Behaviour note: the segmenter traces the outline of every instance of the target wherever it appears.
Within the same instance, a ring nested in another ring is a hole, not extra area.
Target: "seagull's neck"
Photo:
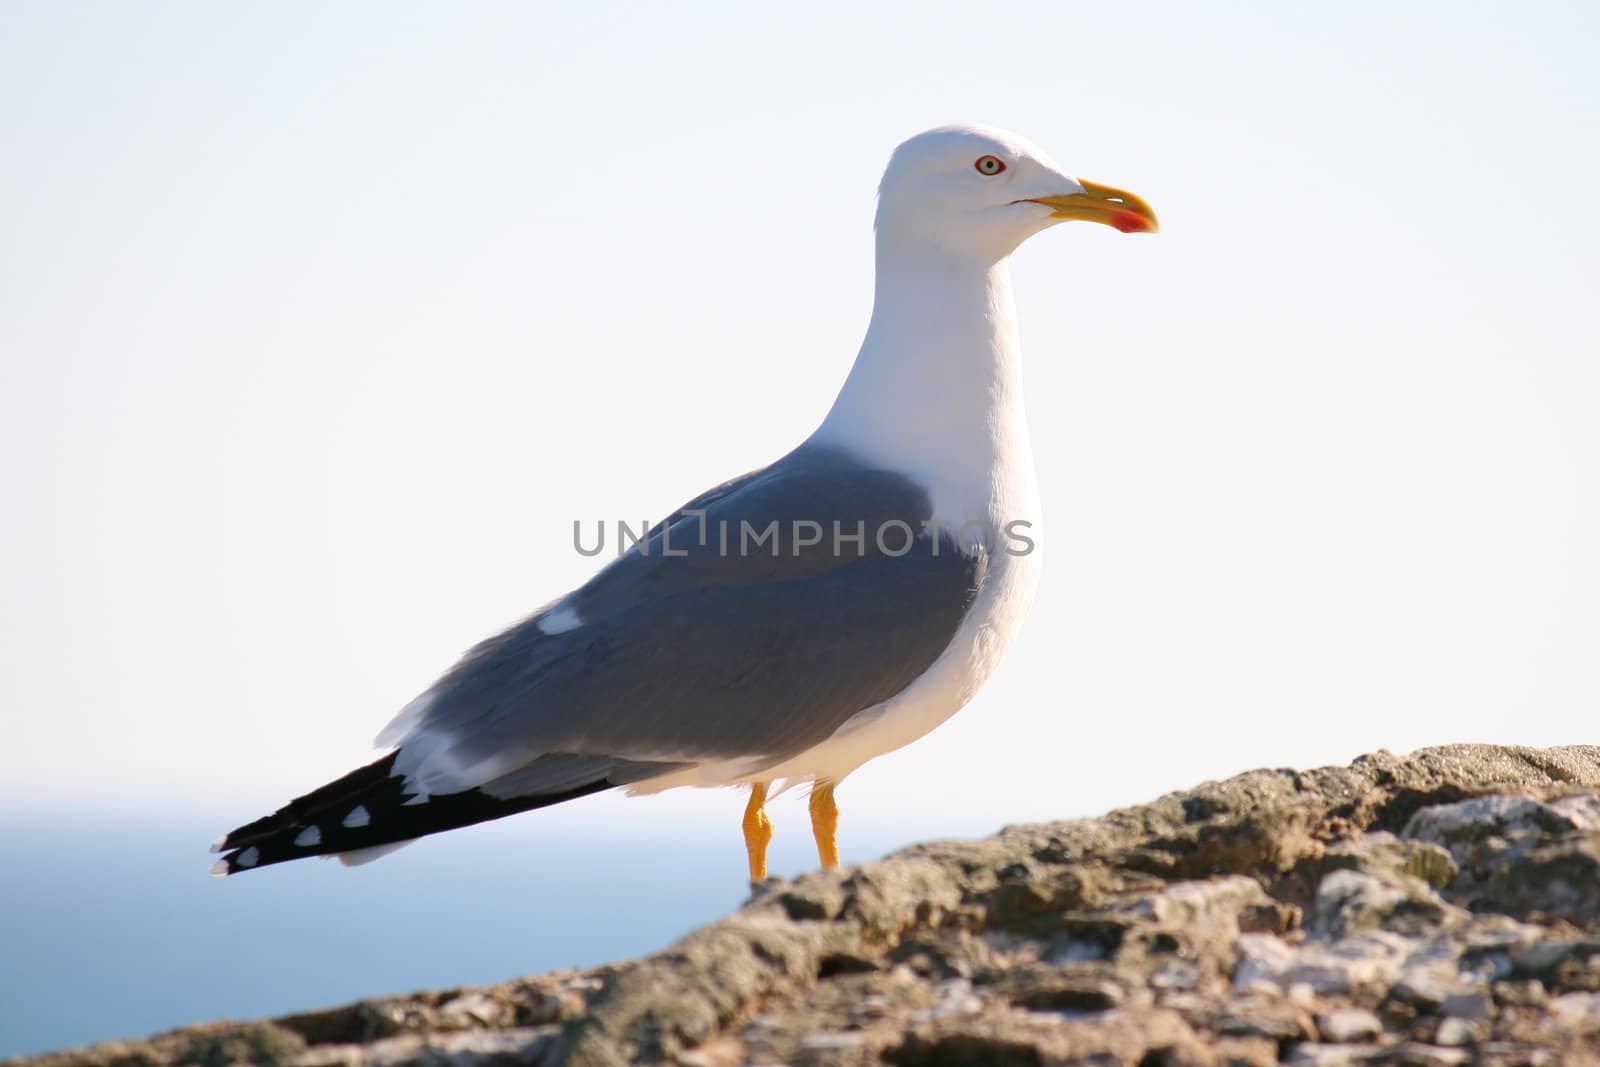
[[[985,508],[999,504],[1010,480],[1032,483],[1032,466],[1023,411],[1018,336],[1007,259],[995,260],[945,248],[906,245],[879,234],[874,309],[862,348],[840,393],[812,440],[844,447],[876,464],[914,474],[933,492],[936,507]]]

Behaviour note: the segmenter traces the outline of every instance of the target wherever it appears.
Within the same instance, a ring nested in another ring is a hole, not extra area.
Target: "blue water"
[[[736,822],[724,834],[683,838],[664,832],[587,832],[569,825],[553,836],[531,820],[508,820],[425,840],[373,864],[353,869],[322,861],[297,862],[226,879],[206,878],[206,844],[217,832],[215,819],[106,827],[102,821],[80,825],[0,825],[0,1056],[24,1054],[115,1037],[143,1035],[190,1022],[227,1017],[244,1018],[328,1006],[363,997],[462,984],[482,984],[554,968],[593,964],[650,952],[738,905],[746,894]],[[774,844],[773,870],[794,871],[813,863],[808,834],[798,827]],[[910,837],[881,831],[851,838],[845,858],[870,858]]]

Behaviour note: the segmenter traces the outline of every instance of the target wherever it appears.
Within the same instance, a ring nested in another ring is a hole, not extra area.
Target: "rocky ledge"
[[[325,1067],[416,1064],[479,1067],[504,1064],[863,1065],[1319,1065],[1600,1065],[1600,747],[1530,749],[1464,745],[1363,757],[1347,768],[1256,771],[1094,819],[1010,828],[987,840],[919,845],[872,864],[764,885],[741,910],[648,959],[473,988],[379,1000],[261,1022],[213,1024],[21,1061],[38,1067],[256,1063]]]

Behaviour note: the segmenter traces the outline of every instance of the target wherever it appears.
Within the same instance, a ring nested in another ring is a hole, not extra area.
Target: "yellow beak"
[[[1018,202],[1033,202],[1052,208],[1052,218],[1092,221],[1112,226],[1124,233],[1159,232],[1159,225],[1156,215],[1148,203],[1136,195],[1111,187],[1079,179],[1085,192],[1077,194],[1031,198]]]

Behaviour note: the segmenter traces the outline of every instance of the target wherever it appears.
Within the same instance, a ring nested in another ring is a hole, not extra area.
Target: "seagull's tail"
[[[395,752],[293,801],[276,812],[230,832],[211,846],[223,855],[210,869],[217,876],[312,856],[338,856],[348,863],[363,863],[419,837],[573,799],[611,788],[616,784],[603,773],[591,780],[562,782],[563,788],[503,798],[474,789],[452,794],[417,797],[406,790],[404,777],[394,774]]]

